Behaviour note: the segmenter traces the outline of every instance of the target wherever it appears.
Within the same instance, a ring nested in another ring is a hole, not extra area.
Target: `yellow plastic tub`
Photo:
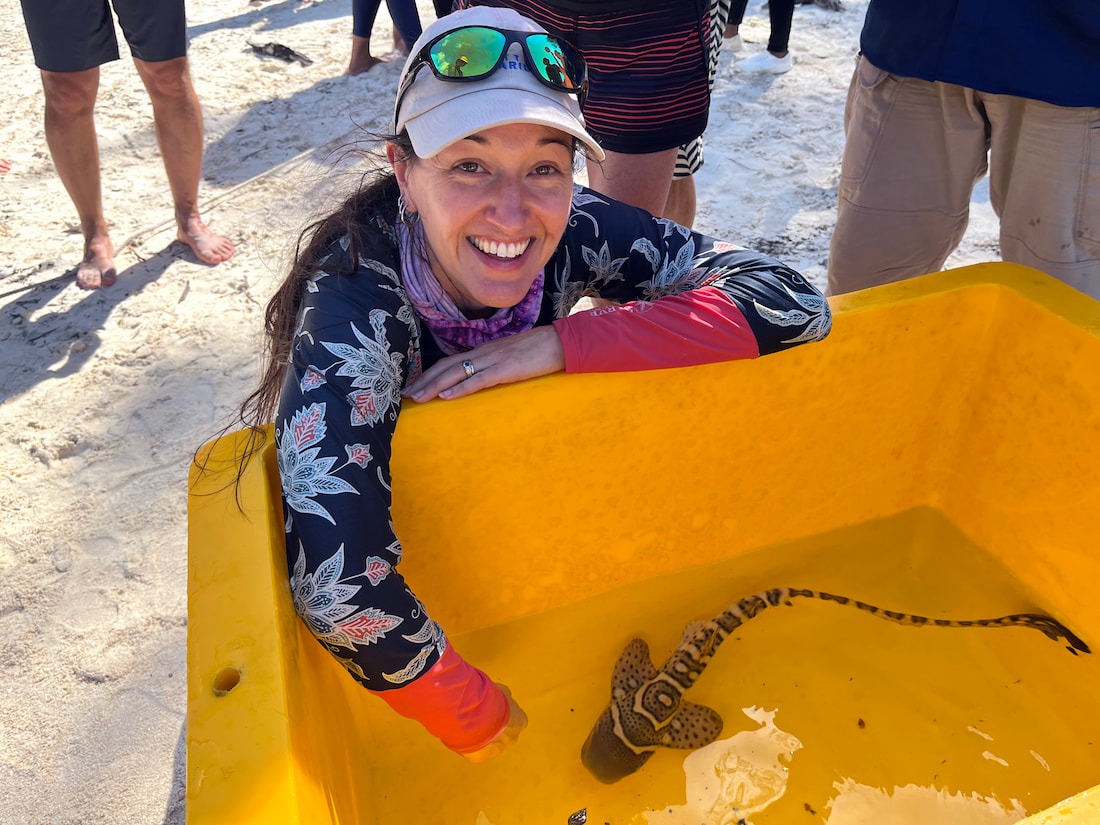
[[[289,594],[273,442],[246,468],[237,501],[229,484],[239,433],[210,444],[211,472],[195,480],[189,503],[189,677],[187,818],[189,823],[489,825],[591,823],[1001,823],[1030,817],[1042,825],[1100,822],[1100,653],[1076,655],[1032,629],[905,627],[835,604],[810,599],[766,610],[725,642],[686,698],[717,710],[726,724],[718,742],[696,751],[662,749],[639,771],[614,784],[599,783],[580,764],[580,746],[610,697],[612,666],[631,638],[644,638],[659,667],[691,621],[711,618],[742,597],[777,586],[811,588],[934,619],[979,619],[1026,612],[1048,613],[1100,648],[1100,304],[1033,270],[989,263],[833,299],[835,328],[828,341],[753,361],[660,372],[547,378],[449,403],[405,406],[393,450],[394,523],[405,549],[402,571],[459,651],[513,690],[531,725],[508,754],[479,766],[456,756],[356,685],[296,620]]]

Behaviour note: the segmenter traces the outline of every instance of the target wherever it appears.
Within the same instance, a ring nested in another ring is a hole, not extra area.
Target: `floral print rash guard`
[[[355,261],[348,237],[336,240],[304,286],[291,360],[286,371],[275,428],[278,461],[283,484],[287,555],[295,608],[315,636],[369,690],[383,692],[407,687],[439,663],[447,649],[447,638],[397,570],[403,551],[390,518],[391,489],[389,455],[404,386],[443,355],[428,330],[421,325],[403,288],[395,227],[396,207],[372,215]],[[799,274],[768,257],[705,236],[577,186],[565,234],[545,268],[545,284],[537,326],[554,323],[563,341],[569,372],[655,368],[754,357],[826,337],[832,320],[825,298]],[[598,296],[618,304],[569,315],[570,309],[582,296]]]

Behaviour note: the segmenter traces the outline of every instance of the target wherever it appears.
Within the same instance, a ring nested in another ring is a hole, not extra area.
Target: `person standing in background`
[[[35,60],[41,73],[45,97],[45,132],[53,163],[77,210],[84,239],[84,257],[77,269],[77,283],[88,290],[110,285],[117,280],[114,253],[102,205],[98,144],[93,117],[101,65],[120,58],[108,0],[22,0],[22,9]],[[203,152],[203,125],[201,108],[191,82],[187,57],[187,29],[184,0],[159,0],[143,4],[140,0],[112,0],[136,67],[152,103],[156,134],[173,198],[178,240],[189,246],[200,261],[213,266],[231,257],[236,249],[230,239],[213,233],[203,222],[197,204]]]
[[[792,27],[795,0],[769,0],[768,7],[770,23],[770,36],[766,49],[738,63],[738,69],[743,71],[778,74],[788,72],[794,64],[789,49],[789,39]],[[730,22],[726,30],[726,37],[739,39],[739,27],[746,11],[748,0],[733,0],[733,7],[729,15]]]
[[[702,135],[678,148],[671,187],[662,216],[689,228],[693,225],[696,212],[697,194],[694,176],[704,164],[704,156]],[[712,93],[717,71],[720,51],[728,28],[732,0],[710,0],[710,34],[707,42],[708,50],[708,87]],[[736,42],[731,42],[730,46],[736,50],[740,44],[739,37]]]
[[[660,216],[666,208],[679,146],[700,136],[706,128],[710,98],[708,75],[709,0],[458,0],[456,8],[487,5],[514,9],[575,46],[588,64],[590,85],[583,111],[587,127],[607,155],[601,163],[589,162],[587,169],[591,189]]]
[[[1095,0],[1066,0],[1052,4],[1004,0],[992,11],[984,0],[929,0],[919,5],[903,0],[870,0],[845,113],[846,142],[839,186],[838,214],[829,257],[828,292],[838,294],[938,271],[966,233],[973,187],[988,171],[991,203],[1000,221],[1000,249],[1003,260],[1033,267],[1100,299],[1100,15]]]
[[[388,62],[389,58],[374,57],[370,51],[370,37],[382,0],[353,0],[352,5],[353,32],[352,37],[352,50],[347,74],[354,76],[364,72],[381,62]],[[398,52],[407,53],[408,47],[418,39],[422,31],[418,11],[414,0],[385,0],[394,28],[394,49]]]

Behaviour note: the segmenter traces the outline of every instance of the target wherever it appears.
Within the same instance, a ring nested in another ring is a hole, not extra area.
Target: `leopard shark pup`
[[[611,701],[597,721],[581,750],[582,762],[597,779],[610,784],[638,770],[660,746],[692,750],[714,742],[722,732],[723,720],[714,709],[686,701],[683,695],[701,675],[720,644],[741,625],[770,606],[790,605],[793,597],[813,598],[858,608],[880,618],[905,625],[947,627],[1030,627],[1057,641],[1064,641],[1072,654],[1092,652],[1084,642],[1054,618],[1041,614],[1016,614],[998,618],[967,621],[937,619],[891,611],[848,598],[808,589],[776,588],[740,600],[710,621],[689,624],[676,648],[659,670],[653,666],[647,644],[637,637],[628,644],[613,670]]]

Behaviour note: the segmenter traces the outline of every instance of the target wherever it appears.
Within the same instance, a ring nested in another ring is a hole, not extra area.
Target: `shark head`
[[[582,762],[592,775],[601,782],[611,784],[638,770],[655,753],[655,748],[638,751],[627,746],[622,737],[616,734],[611,707],[607,707],[594,726],[582,748],[581,753]]]
[[[638,770],[652,755],[658,747],[696,749],[712,742],[720,735],[723,725],[720,715],[712,709],[683,700],[684,686],[668,672],[687,641],[682,641],[662,670],[658,671],[651,662],[648,647],[643,639],[633,639],[622,653],[613,671],[611,701],[601,714],[581,750],[582,761],[593,776],[605,783],[613,783]]]

